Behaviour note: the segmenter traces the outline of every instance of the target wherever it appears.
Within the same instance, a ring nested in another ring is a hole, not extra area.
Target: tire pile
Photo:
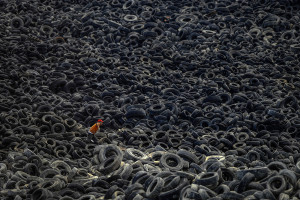
[[[205,0],[172,1],[152,0],[48,0],[9,1],[0,0],[0,111],[0,198],[6,200],[30,199],[35,200],[84,200],[107,199],[132,200],[178,199],[183,200],[237,200],[241,199],[254,200],[268,199],[295,200],[300,199],[300,114],[299,110],[300,90],[300,35],[300,3],[296,0],[261,0],[245,1],[219,0],[215,1]],[[105,123],[97,135],[100,145],[88,143],[86,136],[87,131],[100,117]]]

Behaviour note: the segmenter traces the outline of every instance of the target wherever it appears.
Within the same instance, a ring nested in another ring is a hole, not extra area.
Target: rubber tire
[[[163,179],[159,177],[155,177],[151,182],[147,188],[146,193],[146,197],[149,198],[153,199],[157,197],[160,193],[162,189],[164,184],[164,180]]]
[[[283,176],[277,175],[278,176],[274,176],[269,179],[267,183],[267,189],[269,190],[276,196],[278,195],[286,189],[286,187],[287,187],[285,178]],[[280,182],[280,187],[272,185],[276,182]]]
[[[141,151],[137,149],[131,148],[127,148],[125,151],[125,156],[126,158],[134,161],[141,160],[146,160],[150,158],[146,155],[146,154]]]
[[[163,154],[160,160],[160,166],[163,167],[167,168],[171,171],[180,171],[183,167],[183,162],[182,158],[175,154],[171,153],[166,153],[164,154]],[[175,160],[176,164],[175,166],[171,166],[167,161],[172,159],[173,163]]]

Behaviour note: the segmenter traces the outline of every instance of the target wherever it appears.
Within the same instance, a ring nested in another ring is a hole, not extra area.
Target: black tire
[[[57,170],[53,169],[49,168],[50,169],[45,169],[47,170],[42,171],[40,177],[43,178],[52,178],[56,175],[58,175],[61,173]]]
[[[286,169],[287,168],[286,164],[282,163],[284,162],[278,161],[274,161],[270,163],[266,166],[271,170],[274,170],[279,171],[283,169]]]
[[[113,195],[116,191],[120,190],[120,188],[116,185],[111,186],[108,190],[107,190],[105,194],[104,199],[111,199]],[[113,199],[115,199],[114,197]]]
[[[147,172],[143,170],[144,171],[138,171],[134,176],[131,181],[132,184],[138,183],[139,184],[144,184],[144,183],[146,180],[147,179],[150,177],[150,174]]]
[[[111,156],[116,156],[120,158],[121,161],[123,158],[123,154],[120,149],[120,148],[115,145],[111,144],[107,145],[101,145],[99,146],[100,150],[98,155],[99,155],[98,157],[100,162],[102,162]]]
[[[61,123],[56,123],[52,125],[51,128],[52,133],[57,134],[61,134],[65,133],[66,130],[64,125]]]
[[[290,196],[290,195],[283,193],[281,193],[278,198],[280,200],[287,200],[291,199]]]
[[[121,162],[122,161],[120,156],[112,156],[108,158],[101,163],[98,170],[102,173],[105,174],[107,174],[112,172],[116,170],[120,166]]]
[[[286,187],[287,187],[285,178],[283,176],[277,175],[278,176],[274,176],[269,179],[267,183],[267,189],[269,190],[276,196],[278,195],[286,189]]]
[[[270,190],[266,189],[264,190],[263,191],[263,196],[265,199],[276,200],[276,198],[272,192]]]
[[[63,197],[61,197],[60,200],[74,200],[74,198],[73,197],[65,196]]]
[[[148,112],[152,115],[157,115],[164,111],[166,109],[164,104],[157,104],[150,106],[150,108],[148,110]]]
[[[77,161],[78,162],[78,166],[81,168],[90,169],[92,165],[92,164],[89,160],[85,158],[82,158]]]
[[[7,165],[4,163],[0,163],[0,174],[5,174],[7,171]]]
[[[79,198],[77,199],[80,200],[96,200],[95,196],[93,195],[84,195]]]
[[[177,156],[178,155],[183,158],[183,159],[189,161],[187,162],[193,163],[191,162],[198,164],[199,162],[199,160],[196,155],[186,150],[182,149],[181,149],[177,152]]]
[[[180,191],[186,186],[190,184],[189,180],[186,178],[180,178],[180,181],[178,185],[177,183],[177,186],[167,191],[164,191],[160,193],[159,198],[162,199],[170,199],[174,197],[179,197],[180,195]]]
[[[10,22],[12,28],[17,29],[19,29],[23,27],[24,26],[24,22],[22,18],[16,17],[15,17],[11,20],[11,24]]]
[[[163,179],[159,177],[155,177],[151,182],[147,188],[146,193],[146,197],[151,198],[156,198],[160,193],[162,189],[164,184],[164,180]]]
[[[256,168],[242,170],[238,170],[236,173],[237,179],[241,180],[244,175],[249,172],[255,175],[255,178],[257,181],[262,179],[266,177],[266,175],[267,177],[270,171],[267,167],[258,167]]]
[[[125,195],[128,196],[133,192],[138,190],[142,190],[144,188],[142,184],[137,183],[129,185],[125,191]]]
[[[30,175],[35,176],[39,176],[40,174],[40,172],[37,166],[33,163],[27,163],[24,167],[24,172]]]
[[[160,166],[163,167],[167,168],[171,171],[180,171],[183,167],[183,162],[182,157],[181,159],[178,155],[171,153],[167,153],[163,154],[160,160]]]
[[[296,164],[296,169],[294,170],[298,173],[300,173],[300,160],[298,159],[299,160]]]
[[[120,175],[123,180],[128,180],[133,174],[132,175],[133,168],[132,166],[126,163],[123,168],[122,173],[121,171]]]
[[[132,148],[128,148],[125,150],[125,154],[124,156],[128,159],[135,161],[140,160],[148,160],[149,158],[146,154],[141,151],[137,149]]]
[[[11,116],[7,116],[7,118],[6,116],[4,122],[10,125],[11,129],[15,128],[18,124],[19,124],[18,119],[14,118],[16,117]]]
[[[280,170],[279,175],[280,175],[286,178],[286,179],[291,185],[295,187],[297,180],[297,178],[294,171],[287,169],[282,169],[284,170]]]
[[[46,189],[52,192],[59,191],[62,189],[62,185],[60,180],[58,179],[52,179],[48,180],[44,180],[46,181],[38,185],[39,186],[42,188]]]
[[[181,177],[174,175],[170,175],[172,176],[169,176],[165,178],[164,179],[164,186],[162,190],[162,192],[165,192],[175,188],[175,187],[179,185]]]
[[[64,79],[59,79],[54,81],[49,85],[49,89],[53,91],[55,93],[57,93],[63,90],[64,87],[67,83],[68,82]]]
[[[62,189],[58,194],[62,196],[63,197],[70,197],[74,199],[77,199],[81,197],[83,195],[78,192],[76,192],[70,189],[66,188],[64,189]]]
[[[66,162],[59,160],[57,160],[53,162],[49,165],[53,168],[62,171],[60,170],[64,170],[68,173],[72,172],[71,171],[71,167]]]
[[[146,117],[146,113],[144,109],[140,108],[131,108],[133,109],[129,109],[125,114],[125,117],[128,118],[144,118]]]
[[[242,192],[246,191],[247,187],[251,181],[252,182],[255,178],[255,176],[251,173],[248,172],[248,173],[244,175],[244,176],[241,180],[237,189],[238,194],[239,193],[243,193]]]
[[[221,170],[220,178],[224,181],[233,181],[236,177],[236,175],[233,170],[228,168],[222,167]]]
[[[70,131],[74,129],[75,126],[76,128],[76,121],[74,119],[68,118],[64,120],[65,128],[66,126],[67,131]]]
[[[222,194],[221,193],[221,197],[225,200],[241,200],[245,198],[246,197],[241,194],[238,194],[238,193],[234,191],[229,191],[231,192],[226,192]]]
[[[21,163],[16,162],[12,163],[11,168],[11,169],[13,172],[22,171],[24,170],[24,167],[25,163]]]
[[[85,193],[85,189],[81,184],[77,183],[69,183],[67,186],[67,188],[72,189],[70,190],[74,191],[82,193]]]
[[[40,188],[36,190],[32,193],[32,200],[47,200],[49,197],[49,191],[47,191],[47,190],[43,188]]]
[[[189,167],[189,171],[194,172],[197,174],[198,174],[204,171],[199,165],[195,163],[191,163]]]
[[[207,173],[202,173],[196,176],[194,183],[196,184],[205,186],[211,189],[214,189],[219,183],[219,174],[216,172],[205,172]]]
[[[69,81],[71,82],[66,83],[63,89],[65,92],[70,93],[75,93],[77,90],[76,85],[73,81]]]
[[[39,169],[41,167],[43,163],[41,158],[39,156],[35,155],[31,155],[28,159],[29,164],[30,163],[32,163],[36,164],[36,165]]]
[[[226,192],[229,192],[230,190],[230,189],[227,185],[223,184],[219,185],[214,191],[219,195],[222,194]]]
[[[5,184],[8,182],[9,178],[6,174],[2,173],[0,175],[0,187],[3,188],[5,187],[3,187],[4,185]]]

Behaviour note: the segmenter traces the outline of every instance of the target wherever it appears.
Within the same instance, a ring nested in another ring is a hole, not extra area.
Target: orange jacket
[[[93,134],[95,134],[98,130],[100,127],[100,123],[98,122],[96,123],[91,127],[89,131]]]

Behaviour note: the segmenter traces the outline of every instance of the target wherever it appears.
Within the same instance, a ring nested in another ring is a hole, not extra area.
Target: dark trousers
[[[98,140],[95,136],[95,135],[88,131],[87,136],[88,141],[92,143],[98,144]]]

